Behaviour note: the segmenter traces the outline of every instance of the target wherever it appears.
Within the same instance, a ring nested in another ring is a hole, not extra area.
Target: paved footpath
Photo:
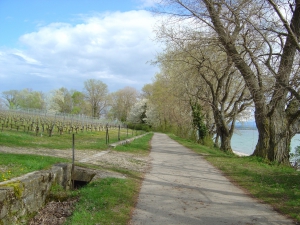
[[[217,170],[200,156],[196,154],[174,141],[164,134],[155,133],[152,140],[152,150],[150,154],[152,158],[152,168],[145,176],[141,189],[137,205],[132,217],[130,224],[136,225],[157,224],[161,225],[174,224],[193,224],[198,225],[202,224],[215,225],[221,224],[240,225],[264,224],[269,225],[275,225],[296,224],[291,220],[287,219],[273,210],[268,205],[262,204],[248,196],[240,189],[234,185]]]

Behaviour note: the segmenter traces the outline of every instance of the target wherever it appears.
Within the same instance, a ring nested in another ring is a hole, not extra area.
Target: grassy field
[[[153,133],[150,133],[142,137],[137,139],[132,142],[125,145],[119,145],[114,148],[115,151],[124,152],[128,152],[138,154],[149,154],[149,145],[144,143],[149,143],[153,135]]]
[[[135,204],[138,194],[143,175],[137,172],[124,170],[117,168],[113,168],[113,170],[126,174],[127,179],[110,178],[106,178],[95,181],[80,189],[72,191],[65,191],[58,188],[53,188],[51,195],[53,199],[59,199],[64,200],[70,198],[78,197],[79,200],[72,215],[65,224],[127,224],[130,218],[130,214]],[[0,171],[2,171],[0,181],[7,180],[12,177],[19,176],[26,173],[37,170],[45,169],[58,162],[64,162],[68,160],[64,159],[42,156],[10,154],[2,153],[0,156]],[[128,144],[116,147],[115,150],[125,152],[146,155],[150,153],[150,140],[154,134],[150,133]],[[11,132],[8,143],[12,143],[13,139],[17,142],[12,146],[26,147],[18,142],[18,140],[24,143],[24,140],[29,143],[29,138],[37,138],[30,135],[22,134],[15,132]],[[40,139],[45,143],[41,144],[47,148],[53,144],[52,137]],[[86,144],[87,148],[92,149],[91,145]],[[3,136],[8,132],[4,132],[0,134]],[[23,136],[23,140],[18,139],[18,137]],[[92,137],[85,136],[90,141]],[[52,144],[49,144],[49,139],[51,139]],[[97,170],[97,165],[92,167]]]
[[[43,156],[29,155],[14,154],[0,153],[0,182],[5,181],[18,176],[31,172],[38,170],[46,169],[51,167],[54,164],[60,162],[67,162],[67,160],[66,159],[50,157]]]
[[[34,133],[30,133],[12,130],[12,131],[7,130],[7,131],[0,132],[0,145],[12,147],[36,148],[59,149],[68,149],[72,148],[72,134],[66,133],[62,135],[57,133],[50,137],[46,135],[44,136],[37,136],[36,137]],[[106,131],[88,131],[86,132],[78,132],[75,136],[76,149],[82,150],[83,149],[92,149],[103,150],[108,148],[108,145],[106,143]],[[128,134],[126,129],[121,129],[120,138],[122,140],[141,134],[141,131],[136,132],[128,131]],[[113,143],[118,141],[118,129],[110,129],[109,132],[109,143]]]
[[[66,224],[79,225],[102,224],[127,224],[130,218],[130,213],[133,208],[135,204],[135,200],[137,196],[139,188],[139,182],[133,179],[129,178],[125,179],[111,178],[105,178],[91,183],[84,187],[79,190],[75,191],[75,195],[80,197],[78,202],[75,207],[75,211],[73,212],[72,216],[68,218]]]
[[[204,156],[206,160],[207,160],[217,168],[219,168],[228,178],[248,192],[252,196],[265,202],[271,205],[280,212],[287,215],[300,222],[300,172],[286,166],[281,166],[267,162],[258,157],[240,157],[233,155],[229,155],[222,152],[220,150],[208,148],[177,137],[173,135],[168,135],[173,139],[185,146]]]

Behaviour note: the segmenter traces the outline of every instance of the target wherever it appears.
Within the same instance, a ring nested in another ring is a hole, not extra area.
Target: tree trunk
[[[272,98],[269,104],[264,95],[264,89],[260,87],[259,83],[256,78],[255,74],[250,67],[238,52],[234,39],[231,39],[231,34],[227,32],[222,23],[218,11],[214,8],[215,6],[212,1],[204,0],[205,3],[220,41],[227,51],[227,54],[230,56],[241,73],[252,95],[255,106],[255,117],[259,135],[258,143],[254,152],[253,155],[262,157],[263,158],[280,163],[287,164],[289,163],[290,142],[293,135],[291,129],[293,125],[285,112],[285,106],[287,93],[287,89],[283,90],[281,89],[289,85],[289,78],[293,65],[293,61],[295,56],[296,48],[293,38],[289,34],[286,40],[281,57],[278,71],[275,77],[276,81],[275,88]],[[300,13],[299,0],[297,0],[297,5],[295,8],[291,22],[291,26],[297,37],[300,37]]]
[[[271,161],[280,162],[278,163],[289,165],[289,158],[290,146],[291,140],[294,134],[290,129],[289,123],[286,118],[285,112],[281,112],[277,109],[272,115],[268,117],[264,120],[257,119],[256,121],[259,135],[258,140],[255,151],[252,155],[261,157]]]
[[[222,132],[221,130],[220,134],[221,144],[220,148],[222,151],[231,153],[233,152],[231,147],[231,143],[232,133],[230,136],[230,133],[226,132]]]
[[[219,141],[219,135],[217,132],[214,143],[214,147],[219,148],[220,148]]]
[[[214,113],[216,124],[217,134],[220,138],[221,143],[220,144],[220,149],[225,152],[229,152],[231,153],[233,152],[231,146],[231,140],[233,133],[233,131],[229,129],[227,124],[222,115],[219,111],[214,111]]]
[[[268,107],[271,111],[267,114],[256,113],[256,121],[259,134],[259,137],[257,145],[253,155],[259,156],[269,160],[284,164],[289,165],[289,156],[291,139],[295,134],[294,126],[298,124],[297,120],[293,119],[293,114],[298,115],[294,112],[292,113],[288,111],[291,109],[292,105],[286,105],[287,101],[286,97],[288,94],[288,89],[285,88],[289,85],[289,77],[291,73],[297,49],[293,39],[290,34],[285,42],[278,71],[276,77],[276,83],[273,95]],[[291,22],[291,26],[298,38],[300,34],[300,9],[299,5],[300,1],[299,0],[295,9]],[[300,108],[299,107],[296,107],[296,111]],[[256,111],[259,112],[256,106]]]

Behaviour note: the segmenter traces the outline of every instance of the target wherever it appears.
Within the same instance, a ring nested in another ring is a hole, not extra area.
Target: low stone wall
[[[11,180],[0,183],[0,225],[23,224],[25,223],[25,217],[38,211],[43,206],[53,184],[60,184],[63,188],[68,189],[71,187],[71,178],[72,164],[55,164],[51,169],[33,172],[20,177],[11,179]]]

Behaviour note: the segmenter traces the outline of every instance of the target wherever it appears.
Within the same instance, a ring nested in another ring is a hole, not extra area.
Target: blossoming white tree
[[[144,98],[142,99],[134,104],[134,105],[131,109],[128,116],[127,121],[131,123],[137,123],[139,124],[144,123],[146,122],[146,118],[147,102],[148,100]]]

